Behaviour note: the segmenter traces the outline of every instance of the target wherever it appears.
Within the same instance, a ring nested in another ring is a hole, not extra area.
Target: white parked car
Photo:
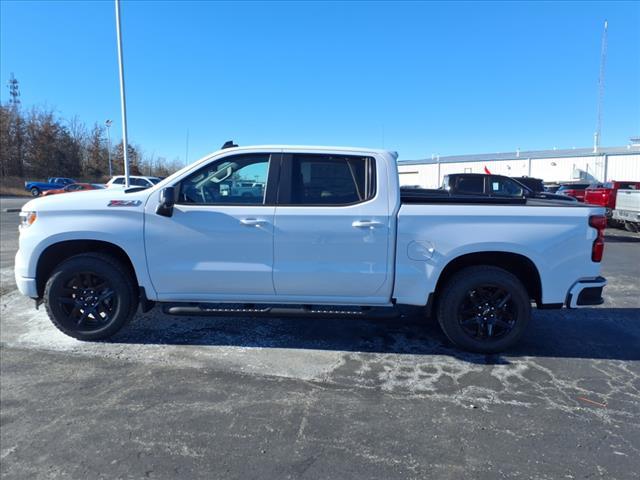
[[[135,176],[129,175],[129,182],[131,187],[143,187],[148,188],[158,183],[162,180],[158,177],[146,176]],[[106,183],[107,188],[116,187],[124,187],[125,183],[125,176],[114,176]]]
[[[517,197],[457,196],[446,191],[400,190],[395,154],[389,151],[354,148],[267,146],[222,149],[145,190],[106,189],[32,200],[24,206],[14,273],[21,293],[43,302],[52,321],[63,333],[82,340],[104,339],[119,331],[141,306],[144,312],[160,302],[168,314],[187,315],[273,314],[318,315],[366,315],[383,312],[391,313],[403,305],[422,306],[437,317],[448,338],[460,348],[481,352],[498,352],[511,346],[524,335],[531,316],[532,301],[541,309],[601,304],[606,280],[599,275],[606,221],[603,208],[574,203]],[[245,181],[264,186],[259,196],[246,196],[220,186]]]

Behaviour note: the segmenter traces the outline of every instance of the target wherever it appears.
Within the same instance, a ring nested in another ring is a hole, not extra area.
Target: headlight
[[[19,213],[20,223],[20,228],[26,228],[30,226],[36,221],[37,217],[37,213],[33,211],[22,211]]]

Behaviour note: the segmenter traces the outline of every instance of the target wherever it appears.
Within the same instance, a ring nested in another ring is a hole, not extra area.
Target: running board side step
[[[164,304],[163,312],[170,315],[185,316],[270,316],[277,317],[290,316],[313,317],[354,317],[377,318],[394,318],[400,316],[401,312],[396,307],[355,307],[316,305],[272,305],[240,304],[182,303]]]

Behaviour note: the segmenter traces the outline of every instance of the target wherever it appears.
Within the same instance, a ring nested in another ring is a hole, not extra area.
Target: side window
[[[145,179],[141,178],[130,178],[130,184],[133,186],[138,186],[147,188],[148,187],[152,185]]]
[[[193,204],[232,205],[242,204],[259,205],[264,203],[268,175],[269,155],[265,154],[255,155],[249,154],[223,158],[206,165],[188,177],[180,183],[178,202],[184,204]]]
[[[291,182],[290,203],[294,205],[347,205],[362,202],[373,198],[375,194],[375,160],[369,157],[318,155],[293,155],[291,163]]]
[[[484,190],[484,176],[462,176],[457,178],[456,184],[456,188],[454,189],[454,193],[471,194],[483,194]]]
[[[120,178],[116,178],[112,183],[113,184],[124,184],[124,178],[122,177],[118,177]]]
[[[490,193],[493,195],[513,197],[521,197],[524,193],[523,188],[513,181],[507,178],[491,177],[490,182]]]
[[[71,184],[64,188],[65,191],[74,191],[81,190],[83,187],[81,185],[75,184]]]

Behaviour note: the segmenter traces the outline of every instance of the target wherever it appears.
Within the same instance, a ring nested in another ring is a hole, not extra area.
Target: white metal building
[[[452,173],[485,173],[485,166],[491,173],[515,177],[524,176],[540,178],[547,182],[556,182],[581,181],[599,182],[615,180],[630,181],[640,181],[640,144],[634,138],[630,145],[622,147],[601,147],[596,154],[592,148],[584,148],[560,150],[533,151],[437,157],[421,160],[399,160],[400,185],[413,185],[425,188],[436,188],[440,186],[445,175]]]

